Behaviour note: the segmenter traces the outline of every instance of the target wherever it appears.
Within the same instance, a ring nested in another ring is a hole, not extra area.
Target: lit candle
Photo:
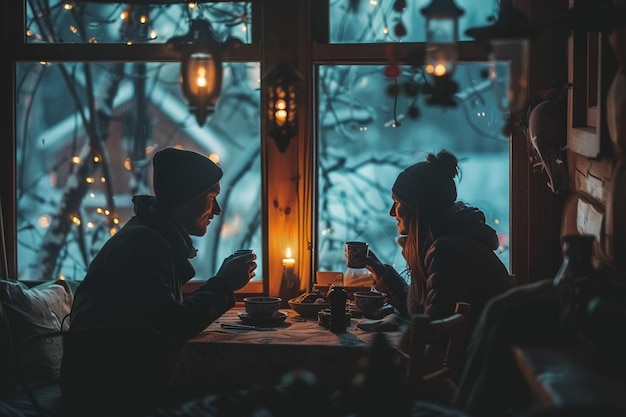
[[[291,257],[291,249],[287,247],[286,252],[286,258],[283,258],[283,264],[285,271],[290,273],[293,274],[295,265],[295,259]]]

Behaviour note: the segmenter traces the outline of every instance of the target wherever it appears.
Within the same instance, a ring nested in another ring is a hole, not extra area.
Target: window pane
[[[199,278],[207,278],[216,272],[224,258],[238,248],[252,248],[262,260],[261,213],[261,184],[259,91],[260,65],[256,63],[224,63],[224,81],[216,112],[200,127],[182,96],[179,80],[180,64],[174,63],[18,63],[17,68],[17,165],[18,265],[20,279],[49,279],[60,275],[79,280],[83,278],[88,264],[113,230],[121,227],[132,215],[131,195],[136,194],[152,194],[151,156],[164,146],[179,146],[217,157],[225,172],[219,201],[224,213],[213,220],[206,235],[194,240],[199,255],[192,260]],[[87,157],[87,150],[99,146],[103,147],[102,159],[93,165]],[[87,134],[86,125],[98,133]],[[259,264],[257,280],[263,275]],[[90,125],[91,120],[99,120],[97,125]]]
[[[250,44],[251,24],[251,7],[250,2],[231,3],[227,2],[208,3],[178,3],[170,5],[142,5],[122,3],[88,2],[83,1],[69,2],[62,0],[34,1],[26,0],[27,23],[27,42],[34,43],[42,42],[51,43],[165,43],[174,36],[180,36],[189,33],[189,20],[200,18],[208,20],[219,40],[224,41],[229,37],[233,37]]]
[[[332,0],[330,4],[330,43],[361,43],[384,42],[422,42],[426,41],[425,18],[420,10],[430,4],[432,0],[424,0],[406,1],[406,8],[400,11],[395,10],[394,6],[401,3],[397,0]],[[455,0],[454,3],[460,8],[464,10],[464,14],[459,18],[459,40],[471,40],[464,33],[467,28],[488,25],[494,22],[487,19],[491,16],[497,16],[499,1],[495,0],[481,0],[480,5],[474,0]]]
[[[445,107],[426,104],[423,97],[412,95],[410,86],[423,81],[421,70],[402,66],[402,75],[397,79],[400,92],[396,100],[387,92],[394,83],[383,75],[384,66],[318,66],[320,92],[318,152],[319,164],[319,180],[318,269],[324,271],[345,271],[344,242],[352,240],[368,241],[380,259],[402,271],[406,265],[396,241],[397,235],[396,223],[389,213],[391,206],[391,185],[401,170],[417,162],[424,161],[427,153],[446,149],[458,156],[462,179],[457,179],[458,199],[484,210],[488,224],[498,232],[501,246],[499,254],[505,265],[509,266],[509,139],[501,133],[507,116],[498,109],[490,80],[484,76],[488,71],[488,63],[458,64],[455,74],[459,89],[455,97],[457,107]]]

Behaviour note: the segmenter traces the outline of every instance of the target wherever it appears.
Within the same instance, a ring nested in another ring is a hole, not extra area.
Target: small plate
[[[287,317],[289,317],[289,313],[282,311],[278,311],[274,316],[270,317],[252,317],[248,316],[247,312],[243,311],[237,313],[240,320],[245,324],[247,324],[262,327],[270,327],[277,326],[284,322]]]

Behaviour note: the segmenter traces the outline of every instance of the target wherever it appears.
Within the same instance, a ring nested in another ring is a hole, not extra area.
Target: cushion
[[[69,328],[69,320],[63,320],[70,312],[73,300],[73,293],[70,284],[64,280],[53,281],[41,284],[30,288],[22,282],[7,280],[0,280],[0,303],[8,320],[10,334],[12,341],[12,356],[9,369],[0,369],[0,387],[5,389],[4,395],[14,389],[18,383],[45,382],[58,380],[59,376],[63,347],[61,337],[29,339],[36,336]]]

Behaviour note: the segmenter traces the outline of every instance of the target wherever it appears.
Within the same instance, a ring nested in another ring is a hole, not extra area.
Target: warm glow
[[[78,156],[74,156],[71,158],[71,162],[76,165],[80,164],[81,160],[82,159]]]
[[[38,221],[38,225],[43,228],[46,228],[50,226],[50,217],[47,215],[43,215],[39,217]]]
[[[215,154],[216,153],[212,153],[208,155],[208,159],[209,159],[216,164],[219,164],[220,160],[220,159],[219,155]]]
[[[292,253],[290,248],[287,248],[286,251],[286,258],[283,259],[283,266],[288,267],[293,267],[295,264],[295,260],[296,259],[292,258]]]
[[[123,11],[120,15],[120,19],[124,21],[128,19],[128,13],[127,11]]]
[[[94,181],[95,181],[93,177],[87,177],[85,180],[86,182],[90,184],[94,183]]]
[[[278,110],[275,112],[275,116],[276,122],[278,126],[282,126],[284,125],[287,118],[287,112],[284,110]]]
[[[146,15],[141,15],[139,19],[139,21],[142,25],[143,24],[147,23],[148,19]]]
[[[71,215],[71,220],[75,225],[79,226],[81,223],[81,221],[79,217],[75,215],[73,215],[72,217]]]
[[[199,68],[197,77],[196,78],[196,83],[199,88],[203,88],[206,87],[207,83],[206,76],[205,77],[206,71],[204,68]]]
[[[130,158],[126,158],[124,161],[124,168],[128,171],[130,171],[132,168],[132,164]]]
[[[437,76],[442,76],[446,74],[447,70],[446,71],[446,66],[443,64],[437,64],[435,67],[434,71],[434,75]]]
[[[99,163],[101,159],[100,160],[100,156],[96,155],[93,157],[93,161],[96,163]]]

